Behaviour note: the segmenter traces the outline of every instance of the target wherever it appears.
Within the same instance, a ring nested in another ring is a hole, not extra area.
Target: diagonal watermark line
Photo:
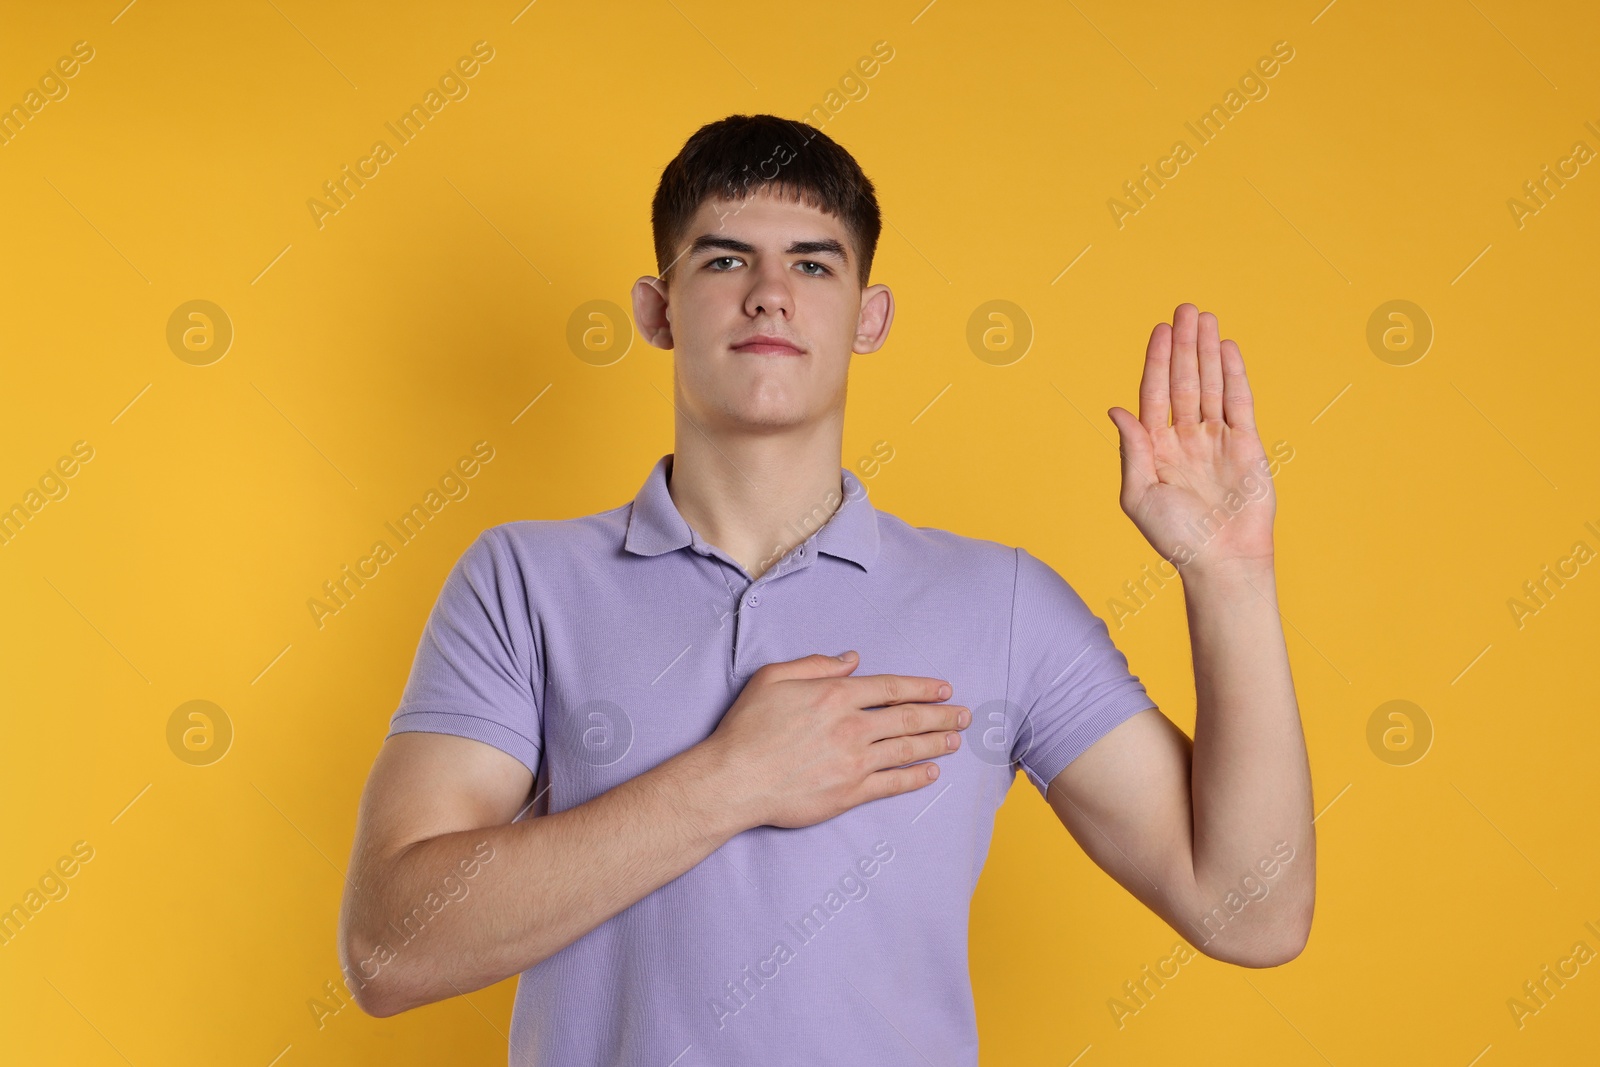
[[[46,182],[100,237],[142,278],[149,284],[153,284],[150,279],[113,243],[68,197],[47,178],[43,178]]]
[[[1492,647],[1492,643],[1487,645],[1480,652],[1450,683],[1452,685],[1456,684],[1465,673],[1480,660],[1485,653]]]
[[[1486,245],[1484,249],[1450,282],[1452,286],[1458,282],[1487,252],[1492,248],[1492,243]]]
[[[1539,68],[1532,61],[1494,22],[1489,19],[1473,0],[1467,1],[1501,37],[1534,69],[1550,84],[1552,88],[1559,91],[1559,87]]]
[[[673,406],[678,415],[682,417],[688,424],[705,438],[707,443],[738,473],[754,488],[755,484],[744,471],[735,464],[715,443],[674,400],[663,393],[651,381],[650,386]]]
[[[1074,409],[1089,426],[1111,446],[1120,449],[1120,445],[1109,438],[1095,421],[1090,420],[1084,412],[1052,381],[1051,385]]]
[[[126,1062],[132,1067],[132,1062],[76,1005],[52,982],[46,977],[44,979],[93,1030]]]
[[[1354,783],[1349,783],[1315,815],[1312,821],[1313,824],[1335,804]]]
[[[1153,89],[1158,89],[1154,82],[1131,60],[1123,50],[1119,47],[1094,23],[1087,17],[1077,5],[1068,0],[1081,17],[1134,69],[1150,84]]]
[[[1157,893],[1164,893],[1164,891],[1111,836],[1105,833],[1083,809],[1064,792],[1060,792],[1062,796],[1084,820],[1134,868]],[[1053,783],[1046,783],[1024,765],[1023,769],[1028,773],[1033,780],[1040,783],[1047,800],[1050,793],[1055,788]]]
[[[43,578],[46,582],[85,621],[117,654],[149,684],[153,684],[150,680],[113,642],[68,598],[47,578]]]
[[[653,685],[657,682],[693,647],[692,643],[684,648],[649,684]]]
[[[473,210],[479,214],[484,220],[517,254],[549,284],[553,284],[550,280],[505,234],[501,229],[468,198],[461,191],[455,184],[446,177],[444,179]]]
[[[925,661],[932,670],[934,677],[941,676],[937,666],[920,648],[919,649],[895,623],[893,619],[885,613],[863,593],[856,583],[845,576],[844,580],[858,596],[866,604],[877,614],[882,621],[895,631],[907,647],[911,649]]]
[[[693,27],[720,56],[754,88],[759,91],[759,87],[703,32],[672,0],[666,1]]]
[[[285,646],[261,672],[249,682],[253,687],[292,647],[292,643]]]
[[[553,784],[553,780],[541,790],[512,818],[511,822],[516,822],[548,792]]]
[[[252,386],[280,415],[321,457],[355,489],[360,490],[329,457],[296,425],[288,417],[258,386],[251,382]]]
[[[1290,219],[1257,187],[1247,178],[1243,178],[1261,197],[1302,238],[1331,267],[1349,284],[1353,284],[1350,280]]]
[[[525,405],[511,421],[512,426],[550,389],[554,382],[548,384],[526,405]]]
[[[153,783],[148,783],[133,799],[110,820],[111,824],[115,824],[133,805],[152,787]]]
[[[1315,645],[1305,633],[1284,614],[1281,608],[1276,608],[1279,617],[1299,634],[1302,638],[1309,645],[1349,684],[1353,684],[1349,678],[1337,666],[1319,647]],[[1268,599],[1246,577],[1247,584],[1264,600]]]
[[[910,420],[910,424],[913,424],[935,404],[954,383],[947,383],[947,385],[933,398]]]
[[[1353,386],[1353,383],[1349,383],[1315,416],[1309,422],[1313,424],[1339,399]]]
[[[291,19],[271,0],[267,1],[316,52],[350,84],[352,88],[359,91],[359,87],[339,68],[332,61]]]
[[[113,425],[134,405],[154,383],[147,383],[147,385],[126,405],[110,420]]]
[[[1247,978],[1243,978],[1262,998],[1300,1036],[1326,1062],[1332,1067],[1332,1062],[1295,1024],[1262,993],[1258,987]]]
[[[931,800],[919,812],[910,822],[914,824],[926,811],[952,787],[953,783],[947,783],[943,789]]]
[[[925,262],[949,284],[954,284],[920,249],[909,240],[903,232],[888,219],[884,217],[883,221],[889,225]]]
[[[1092,244],[1087,244],[1078,254],[1056,277],[1050,284],[1053,286],[1057,282],[1092,248]]]
[[[287,244],[273,259],[250,283],[252,285],[256,284],[267,272],[273,266],[292,248],[292,244]]]
[[[252,788],[256,790],[305,841],[353,888],[360,888],[349,877],[346,873],[339,868],[304,832],[298,825],[293,822],[282,809],[257,786],[251,781]]]
[[[890,1025],[923,1060],[929,1067],[933,1067],[932,1062],[880,1008],[845,975],[845,979],[858,994]]]
[[[1521,849],[1486,815],[1478,805],[1474,802],[1451,781],[1452,786],[1484,819],[1530,865],[1546,882],[1559,892],[1559,887],[1545,875]]]
[[[1555,489],[1559,489],[1555,483],[1549,479],[1517,445],[1495,424],[1488,417],[1452,380],[1452,386],[1484,419],[1519,455]]]

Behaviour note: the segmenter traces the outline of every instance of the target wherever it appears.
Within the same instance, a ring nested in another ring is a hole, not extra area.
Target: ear
[[[637,280],[632,290],[632,301],[635,324],[641,336],[652,346],[666,350],[674,348],[669,314],[666,283],[654,276],[644,276]]]
[[[866,354],[875,352],[885,343],[894,315],[894,302],[891,290],[884,284],[873,284],[862,291],[862,303],[852,347],[853,353]]]

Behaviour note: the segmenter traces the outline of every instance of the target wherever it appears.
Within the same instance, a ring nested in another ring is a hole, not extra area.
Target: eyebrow
[[[693,256],[708,250],[732,251],[747,254],[755,253],[757,249],[747,242],[732,238],[713,234],[702,234],[695,239],[686,253]],[[785,250],[786,255],[821,255],[832,256],[842,263],[848,263],[847,251],[839,241],[831,239],[792,242]]]

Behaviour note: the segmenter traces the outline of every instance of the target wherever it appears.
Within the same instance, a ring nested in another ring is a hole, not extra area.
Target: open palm
[[[1241,353],[1233,340],[1220,340],[1217,316],[1184,302],[1175,311],[1172,323],[1157,323],[1149,339],[1140,387],[1138,417],[1118,406],[1107,411],[1119,431],[1122,459],[1121,507],[1154,548],[1182,570],[1225,569],[1234,565],[1271,564],[1273,557],[1272,526],[1276,503],[1266,455],[1255,427],[1253,403]]]

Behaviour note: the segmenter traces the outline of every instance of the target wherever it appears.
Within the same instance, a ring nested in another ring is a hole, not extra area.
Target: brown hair
[[[848,233],[855,250],[859,283],[865,288],[882,225],[874,187],[850,153],[817,128],[769,114],[729,116],[698,128],[664,169],[652,204],[652,226],[659,276],[670,283],[668,275],[692,219],[705,200],[713,197],[740,200],[762,191],[807,204],[839,219]]]

